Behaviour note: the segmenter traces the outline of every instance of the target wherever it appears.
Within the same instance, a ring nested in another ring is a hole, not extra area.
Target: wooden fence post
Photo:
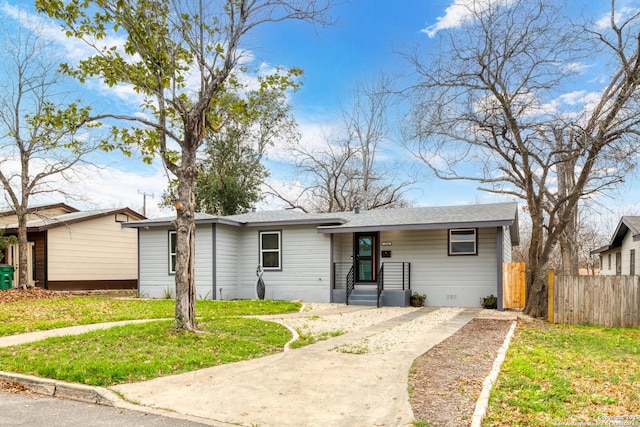
[[[554,322],[554,270],[549,270],[548,273],[548,321],[552,323]]]

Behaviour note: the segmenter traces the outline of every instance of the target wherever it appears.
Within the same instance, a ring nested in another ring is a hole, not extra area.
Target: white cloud
[[[430,38],[434,37],[439,31],[456,28],[460,27],[471,20],[480,13],[498,5],[510,5],[514,0],[454,0],[452,4],[445,9],[445,15],[437,18],[436,23],[426,27],[421,32],[426,33]]]
[[[633,7],[624,6],[617,9],[615,13],[615,18],[616,24],[620,24],[619,23],[629,19],[634,15],[640,13],[640,8],[636,7],[638,6]],[[595,21],[596,30],[601,31],[606,30],[611,28],[611,12],[610,10],[602,14],[601,18]]]

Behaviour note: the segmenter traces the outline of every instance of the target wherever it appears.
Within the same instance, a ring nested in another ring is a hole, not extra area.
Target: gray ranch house
[[[408,306],[410,293],[427,294],[426,305],[478,307],[483,297],[496,295],[502,309],[502,263],[511,261],[511,247],[519,242],[517,203],[498,203],[442,207],[405,208],[320,214],[291,211],[262,211],[230,216],[217,216],[202,214],[196,215],[195,260],[196,295],[201,299],[249,299],[257,297],[257,270],[261,270],[267,299],[395,306]],[[160,298],[174,291],[175,255],[176,235],[170,217],[124,223],[122,227],[138,229],[139,292],[144,297]]]

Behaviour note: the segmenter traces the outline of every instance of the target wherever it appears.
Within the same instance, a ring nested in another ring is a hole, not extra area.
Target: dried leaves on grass
[[[0,291],[0,304],[12,303],[17,301],[24,300],[50,299],[68,296],[68,294],[51,291],[35,287],[36,288],[25,289],[17,288]]]
[[[470,426],[476,402],[481,391],[483,382],[490,372],[498,350],[503,343],[511,322],[503,320],[483,319],[474,319],[453,335],[417,359],[414,363],[409,380],[410,399],[416,420],[424,421],[429,426]]]

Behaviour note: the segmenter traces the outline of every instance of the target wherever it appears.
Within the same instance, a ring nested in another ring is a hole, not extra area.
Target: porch
[[[411,263],[407,262],[382,262],[377,272],[356,271],[356,268],[364,269],[362,262],[359,266],[352,262],[333,262],[332,271],[331,301],[335,303],[343,303],[349,305],[385,306],[402,307],[408,306],[411,293],[410,278]],[[361,277],[371,278],[371,280],[357,280]]]

